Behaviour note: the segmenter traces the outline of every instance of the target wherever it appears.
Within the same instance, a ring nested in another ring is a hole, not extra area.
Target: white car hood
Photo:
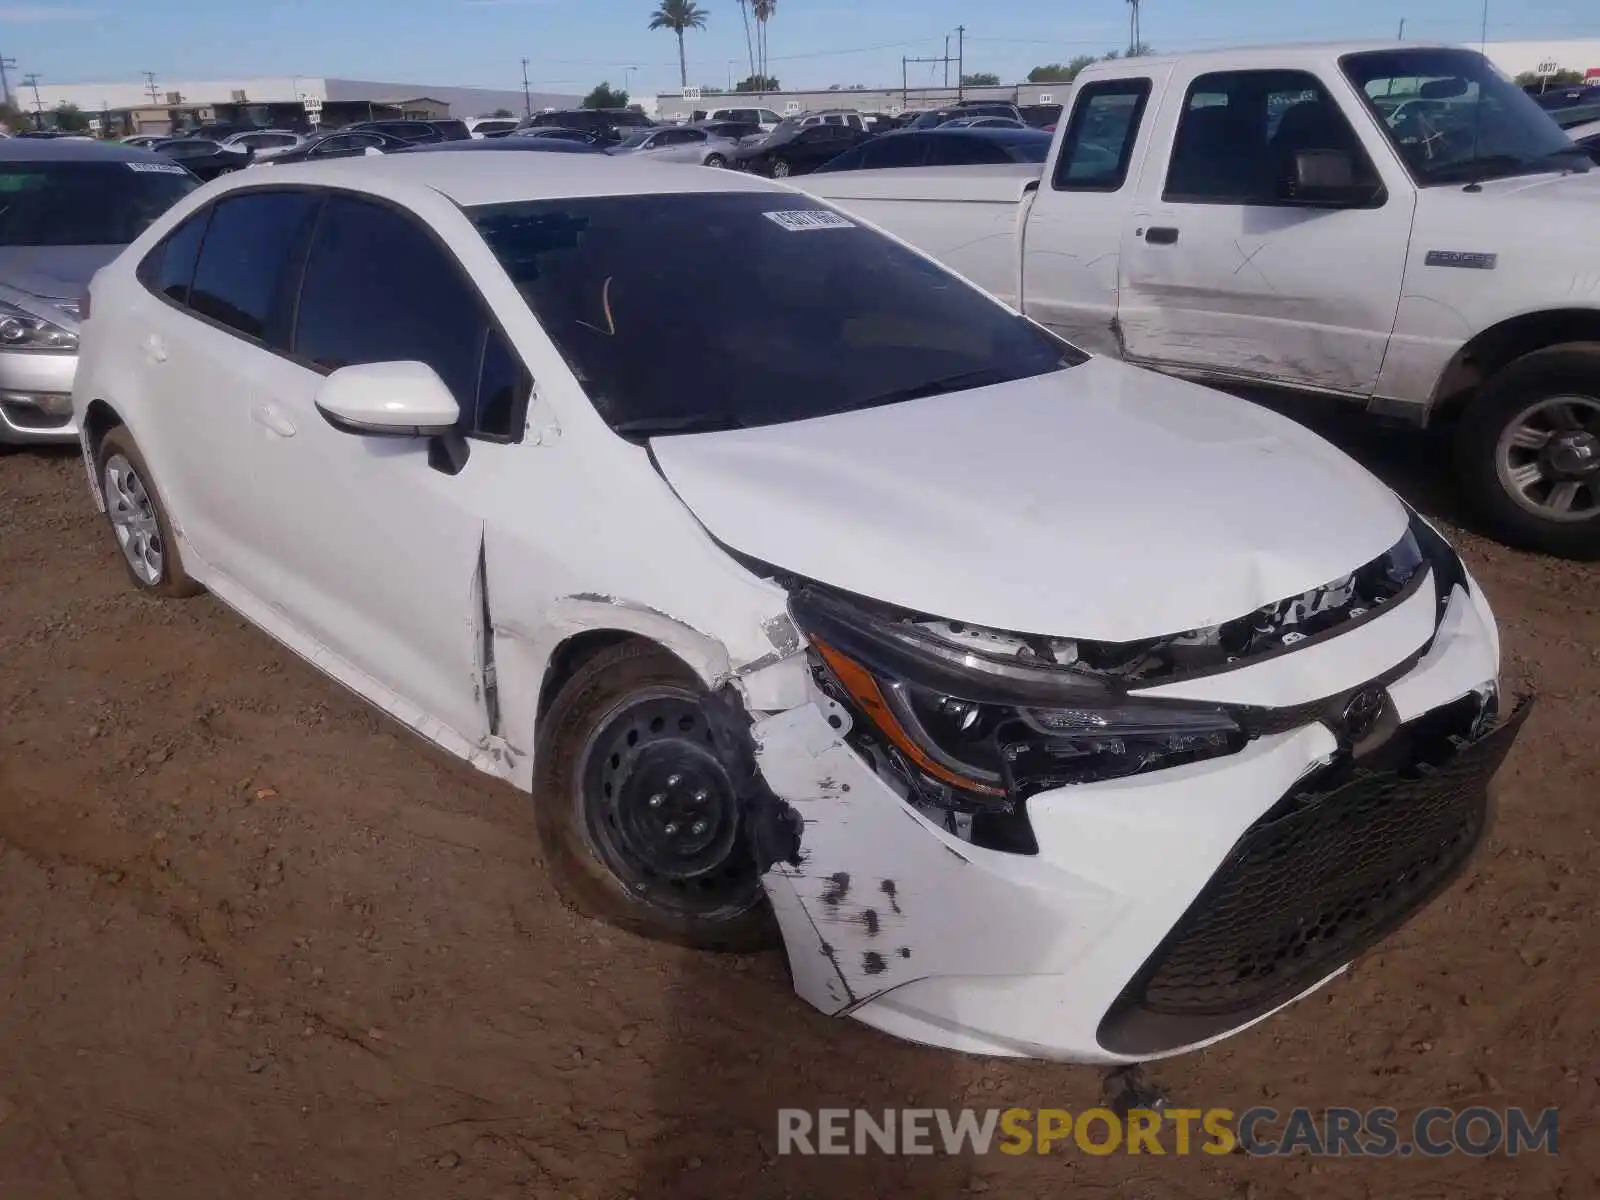
[[[778,567],[852,592],[941,617],[1011,631],[1110,641],[1162,636],[1229,620],[1332,581],[1381,555],[1403,536],[1409,515],[1394,494],[1343,453],[1287,418],[1220,393],[1096,357],[1077,367],[1020,382],[777,426],[653,439],[650,447],[667,481],[709,532],[726,546]]]

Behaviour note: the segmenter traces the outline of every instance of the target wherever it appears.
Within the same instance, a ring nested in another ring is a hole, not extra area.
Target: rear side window
[[[863,156],[862,165],[865,169],[907,168],[923,166],[928,160],[930,138],[915,134],[903,134],[867,143],[857,152]]]
[[[204,238],[189,297],[190,309],[246,336],[278,349],[286,346],[288,313],[292,302],[292,284],[320,198],[311,192],[247,192],[218,201]]]
[[[1052,185],[1056,190],[1117,191],[1124,185],[1151,87],[1149,79],[1123,79],[1083,85],[1076,100],[1058,160]]]
[[[137,271],[138,277],[147,289],[177,304],[187,305],[201,245],[212,211],[208,206],[178,226],[142,260]]]
[[[293,344],[294,355],[331,371],[349,365],[408,360],[425,362],[435,370],[457,400],[463,415],[463,431],[498,438],[512,438],[515,414],[528,393],[525,373],[460,264],[414,220],[383,204],[341,197],[330,200],[318,225],[306,262]]]
[[[933,138],[933,149],[928,161],[929,166],[983,165],[1004,164],[1012,161],[1003,149],[985,137],[950,136]]]

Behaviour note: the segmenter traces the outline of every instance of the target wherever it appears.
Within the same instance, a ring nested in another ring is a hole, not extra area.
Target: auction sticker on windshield
[[[847,229],[856,228],[855,224],[834,212],[826,210],[799,210],[795,211],[770,211],[763,213],[765,217],[786,230],[798,232],[825,229]]]

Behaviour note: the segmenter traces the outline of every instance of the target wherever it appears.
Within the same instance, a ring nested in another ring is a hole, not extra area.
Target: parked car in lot
[[[964,128],[948,125],[935,128],[899,130],[867,141],[816,168],[817,174],[847,171],[874,171],[887,169],[1042,163],[1049,153],[1052,137],[1039,131],[1028,129],[968,127]],[[1037,172],[1025,172],[1023,178],[1034,178]]]
[[[605,154],[608,150],[592,142],[538,137],[515,136],[409,145],[401,149],[406,153],[422,153],[463,151],[502,152],[531,152]]]
[[[664,162],[692,163],[713,167],[723,167],[738,150],[740,143],[735,139],[711,135],[704,129],[692,126],[640,130],[632,134],[611,150],[614,155],[637,157]]]
[[[309,138],[297,147],[253,164],[259,166],[291,165],[296,163],[392,153],[421,145],[436,144],[462,144],[457,142],[436,142],[430,143],[411,141],[373,130],[339,130]]]
[[[945,127],[958,128],[997,128],[1026,129],[1030,127],[1021,120],[1003,116],[971,116],[960,117],[945,123]]]
[[[465,122],[457,119],[418,120],[382,119],[351,123],[342,128],[347,132],[376,132],[410,142],[433,142],[445,140],[466,140],[471,136]]]
[[[654,128],[656,123],[643,114],[628,110],[604,109],[599,110],[579,109],[536,113],[520,122],[516,132],[521,134],[542,129],[553,128],[584,131],[593,135],[598,144],[609,146],[619,144],[627,135],[642,129]]]
[[[1600,180],[1587,153],[1479,53],[1459,47],[1401,44],[1265,48],[1096,63],[1075,81],[1067,127],[1039,178],[1005,177],[1010,168],[972,168],[924,179],[911,172],[822,174],[806,187],[899,234],[1085,348],[1187,377],[1348,399],[1386,417],[1450,427],[1464,493],[1504,541],[1576,557],[1600,556],[1600,292],[1583,281],[1600,276],[1600,246],[1594,240]]]
[[[554,126],[518,129],[507,136],[507,140],[520,141],[536,140],[543,141],[557,141],[574,143],[603,151],[611,145],[603,135],[591,129],[578,129]]]
[[[242,145],[227,145],[204,138],[172,138],[155,143],[148,149],[176,161],[201,180],[206,181],[243,169],[253,161],[253,153],[249,147]]]
[[[120,138],[120,144],[133,148],[142,149],[147,149],[155,143],[164,140],[167,135],[153,134],[141,134]]]
[[[1498,691],[1498,636],[1485,596],[1443,537],[1361,467],[1294,421],[1217,392],[1087,355],[911,249],[811,198],[746,176],[568,155],[533,173],[508,154],[407,155],[233,177],[186,199],[95,278],[74,403],[93,496],[135,587],[161,597],[207,589],[276,639],[449,752],[526,791],[548,868],[570,904],[635,931],[709,947],[762,945],[775,919],[804,999],[902,1037],[972,1052],[1119,1063],[1181,1052],[1226,1036],[1315,988],[1403,922],[1458,873],[1485,831],[1489,782],[1529,710]]]
[[[300,146],[309,140],[310,136],[286,130],[268,130],[264,129],[233,134],[221,140],[221,145],[242,147],[251,151],[255,161],[276,157]]]
[[[694,123],[715,122],[728,122],[751,126],[762,132],[770,132],[778,126],[783,119],[779,114],[769,108],[759,107],[726,107],[707,110],[698,110],[690,117]]]
[[[757,139],[765,135],[760,127],[735,121],[707,121],[692,123],[689,127],[703,130],[710,136],[725,138],[738,142]]]
[[[858,145],[872,136],[861,130],[842,124],[818,123],[807,125],[784,122],[771,134],[761,140],[739,144],[728,160],[730,165],[740,170],[776,178],[805,175],[841,153]]]
[[[975,117],[990,116],[1008,118],[1022,123],[1020,111],[1016,105],[1008,102],[990,101],[963,101],[955,105],[921,113],[908,127],[921,129],[934,128],[952,121]]]
[[[1056,103],[1042,103],[1038,104],[1018,106],[1020,117],[1030,127],[1040,129],[1053,130],[1062,115],[1063,105]]]
[[[193,175],[173,161],[137,148],[92,141],[11,138],[0,140],[0,444],[71,442],[78,433],[71,416],[70,391],[76,364],[84,298],[90,277],[175,201],[200,185]]]
[[[480,139],[504,136],[517,127],[519,119],[515,117],[477,117],[468,119],[464,123],[472,139]]]

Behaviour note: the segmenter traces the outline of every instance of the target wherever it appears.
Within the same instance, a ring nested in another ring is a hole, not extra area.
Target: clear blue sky
[[[527,56],[533,83],[559,91],[583,91],[603,79],[644,92],[677,87],[676,46],[671,34],[646,30],[654,0],[187,0],[0,0],[0,52],[52,83],[136,79],[147,69],[168,80],[299,74],[456,85],[520,88],[520,57]],[[892,83],[900,80],[900,57],[942,54],[945,34],[965,23],[967,71],[994,71],[1010,82],[1034,65],[1127,45],[1127,0],[876,0],[779,0],[769,35],[772,71],[786,87]],[[1405,16],[1407,37],[1476,41],[1480,19],[1480,0],[1339,0],[1294,6],[1279,0],[1234,0],[1222,4],[1183,0],[1142,0],[1143,39],[1161,50],[1313,38],[1392,37]],[[1491,0],[1490,40],[1600,36],[1600,0]],[[697,0],[709,13],[709,29],[688,34],[690,82],[718,86],[748,73],[743,29],[736,0]],[[933,82],[938,68],[924,65],[912,82]]]

